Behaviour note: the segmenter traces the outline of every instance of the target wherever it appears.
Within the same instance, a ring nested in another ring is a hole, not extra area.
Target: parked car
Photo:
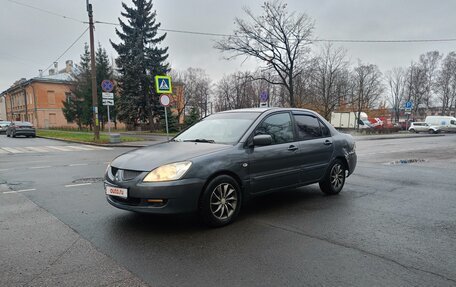
[[[9,121],[0,121],[0,134],[3,133],[7,134],[6,133],[7,128],[10,123]]]
[[[337,194],[341,191],[346,179],[355,169],[357,158],[355,151],[355,142],[352,136],[338,132],[329,122],[313,111],[301,109],[268,108],[226,111],[208,116],[167,142],[130,151],[114,159],[107,168],[104,181],[107,200],[113,206],[130,211],[167,214],[173,213],[198,212],[204,222],[211,226],[223,226],[233,221],[239,213],[242,203],[259,195],[282,189],[287,189],[314,183],[318,183],[322,192],[329,195]]]
[[[408,130],[410,132],[419,133],[419,132],[438,133],[441,131],[439,127],[434,125],[431,125],[425,122],[412,122]]]
[[[8,126],[6,132],[7,137],[25,136],[26,137],[36,137],[36,131],[32,124],[28,122],[16,121],[12,121]]]

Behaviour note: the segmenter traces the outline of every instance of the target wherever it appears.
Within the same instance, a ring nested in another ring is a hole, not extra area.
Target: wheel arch
[[[211,181],[215,178],[222,175],[226,175],[232,177],[238,184],[240,188],[240,190],[241,204],[242,204],[244,196],[244,190],[243,186],[242,181],[239,176],[235,173],[231,171],[227,170],[221,170],[210,175],[207,179],[200,193],[198,201],[198,204],[200,204],[204,192]]]

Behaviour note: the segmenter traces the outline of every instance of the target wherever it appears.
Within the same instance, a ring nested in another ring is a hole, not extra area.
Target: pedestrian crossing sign
[[[172,93],[172,89],[171,78],[170,76],[155,76],[156,92],[160,94],[167,93]]]

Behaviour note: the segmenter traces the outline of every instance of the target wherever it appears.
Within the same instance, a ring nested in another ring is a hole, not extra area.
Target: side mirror
[[[253,145],[256,146],[266,146],[272,144],[272,139],[271,135],[266,135],[262,134],[264,135],[258,135],[254,136],[253,141]]]

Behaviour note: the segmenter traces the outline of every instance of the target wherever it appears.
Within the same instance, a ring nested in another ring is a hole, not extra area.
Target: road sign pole
[[[107,108],[108,124],[108,129],[110,135],[111,133],[111,128],[110,113],[110,107],[108,104]]]
[[[165,112],[165,118],[166,128],[167,138],[167,142],[169,139],[168,125],[167,112],[167,108],[168,107],[164,106]]]

